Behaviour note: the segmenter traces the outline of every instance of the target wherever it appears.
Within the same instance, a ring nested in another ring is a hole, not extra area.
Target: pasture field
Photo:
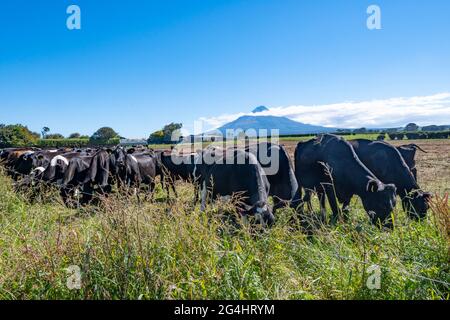
[[[12,180],[0,171],[0,299],[450,299],[450,230],[448,193],[450,189],[450,140],[415,141],[429,153],[417,153],[418,180],[422,188],[435,194],[428,217],[420,222],[408,220],[399,203],[394,213],[395,228],[391,231],[381,230],[370,224],[358,198],[353,199],[350,221],[333,226],[316,224],[311,235],[304,234],[299,228],[292,210],[286,209],[277,212],[277,223],[269,230],[257,230],[239,221],[233,224],[232,206],[227,201],[211,204],[203,214],[193,202],[193,187],[186,183],[178,183],[179,195],[168,198],[159,186],[153,201],[138,202],[136,197],[127,197],[116,193],[96,206],[71,209],[64,206],[56,190],[49,188],[42,197],[32,198],[29,192],[14,192]],[[81,288],[69,289],[67,268],[74,265],[81,269]],[[372,264],[381,268],[381,289],[368,289],[367,282]],[[295,147],[295,140],[283,141],[291,156]]]

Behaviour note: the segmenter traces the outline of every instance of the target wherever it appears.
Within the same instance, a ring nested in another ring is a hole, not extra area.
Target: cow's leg
[[[174,193],[176,198],[178,197],[178,196],[175,185],[175,181],[171,181],[171,187]]]
[[[318,190],[317,193],[319,200],[320,205],[321,219],[324,224],[326,221],[327,216],[326,207],[326,196],[324,191],[322,190]]]
[[[64,188],[64,187],[60,189],[60,194],[62,199],[64,203],[67,207],[71,207],[70,206],[68,199],[69,197],[67,188]]]
[[[93,189],[91,185],[89,184],[84,184],[82,188],[82,191],[81,204],[88,204],[91,200],[92,202],[93,194]]]
[[[313,191],[309,189],[305,189],[305,196],[303,198],[303,203],[307,205],[307,209],[309,212],[313,212],[312,202],[311,200]]]
[[[150,183],[149,188],[150,198],[150,202],[153,202],[154,197],[154,193],[156,185],[155,181],[153,179]]]
[[[349,219],[350,208],[350,204],[351,198],[347,198],[349,199],[345,199],[342,206],[342,210],[344,221],[348,221]]]
[[[290,207],[296,210],[297,212],[302,211],[303,211],[303,208],[301,206],[303,205],[302,198],[302,193],[301,186],[298,186],[298,189],[297,189],[293,198],[291,202]]]
[[[198,197],[200,189],[200,182],[196,181],[198,182],[194,182],[194,205],[196,205],[198,201]]]
[[[337,199],[335,194],[334,189],[332,185],[325,185],[325,188],[326,196],[330,205],[332,212],[332,224],[335,224],[339,218],[339,209]]]
[[[202,212],[205,211],[206,207],[206,203],[208,199],[208,193],[207,188],[206,181],[203,181],[201,193],[201,207],[200,209]]]
[[[278,197],[276,196],[274,196],[272,197],[274,205],[273,208],[273,214],[275,214],[278,209],[285,207],[286,202],[282,200]]]

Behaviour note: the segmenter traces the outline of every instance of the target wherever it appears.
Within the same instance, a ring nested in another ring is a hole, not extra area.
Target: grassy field
[[[49,190],[44,199],[30,200],[29,195],[14,192],[11,180],[0,172],[0,298],[5,299],[450,299],[450,241],[449,202],[445,195],[450,189],[450,141],[417,141],[428,153],[418,153],[419,182],[423,188],[434,192],[433,208],[425,221],[415,222],[406,218],[399,205],[395,212],[395,230],[384,231],[370,225],[358,199],[354,198],[350,221],[333,226],[325,225],[317,226],[311,236],[304,235],[292,219],[296,215],[288,208],[278,213],[276,226],[266,231],[256,230],[243,223],[231,223],[232,209],[230,203],[215,203],[203,213],[193,203],[193,187],[183,182],[178,185],[179,197],[168,199],[159,187],[153,202],[138,203],[135,197],[128,198],[115,194],[100,205],[77,209],[68,209],[61,203],[56,190]],[[69,289],[66,283],[70,274],[66,269],[74,264],[81,269],[81,289]],[[371,274],[368,268],[375,264],[381,268],[381,289],[370,290],[366,284]],[[296,142],[285,141],[287,148],[292,153]]]

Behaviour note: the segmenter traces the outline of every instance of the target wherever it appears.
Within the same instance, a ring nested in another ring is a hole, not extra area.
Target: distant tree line
[[[27,127],[20,124],[8,125],[0,124],[0,148],[33,146],[42,147],[57,147],[72,146],[77,147],[105,145],[115,145],[120,143],[120,136],[115,130],[109,127],[103,127],[97,130],[92,136],[82,135],[79,133],[72,133],[67,138],[58,133],[50,133],[50,128],[46,127],[42,127],[41,134],[30,131]]]
[[[407,139],[411,140],[424,139],[446,139],[450,137],[450,131],[426,132],[422,131],[420,132],[406,132],[388,133],[389,138],[392,140],[400,140]]]

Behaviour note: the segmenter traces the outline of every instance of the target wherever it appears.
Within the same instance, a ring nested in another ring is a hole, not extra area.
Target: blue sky
[[[201,119],[209,125],[217,125],[259,105],[265,105],[274,110],[291,110],[295,105],[302,108],[302,114],[274,111],[304,122],[329,125],[341,124],[347,126],[378,126],[399,124],[409,120],[450,125],[450,18],[450,0],[419,1],[409,0],[384,1],[346,0],[301,1],[297,0],[162,0],[132,1],[44,0],[32,2],[5,0],[0,3],[0,123],[24,123],[37,132],[44,126],[50,127],[52,132],[92,134],[99,127],[109,125],[126,137],[142,137],[172,121],[184,123],[188,129],[192,129],[194,120]],[[382,30],[367,30],[366,25],[366,8],[373,3],[379,5],[382,13]],[[66,27],[66,8],[71,4],[80,5],[82,29],[69,31]],[[388,116],[358,117],[352,108],[361,108],[359,115],[386,109],[386,103],[398,101],[392,98],[402,98],[398,112]],[[405,103],[416,103],[415,96],[421,101],[409,119]],[[310,118],[305,108],[324,110],[321,115]]]

